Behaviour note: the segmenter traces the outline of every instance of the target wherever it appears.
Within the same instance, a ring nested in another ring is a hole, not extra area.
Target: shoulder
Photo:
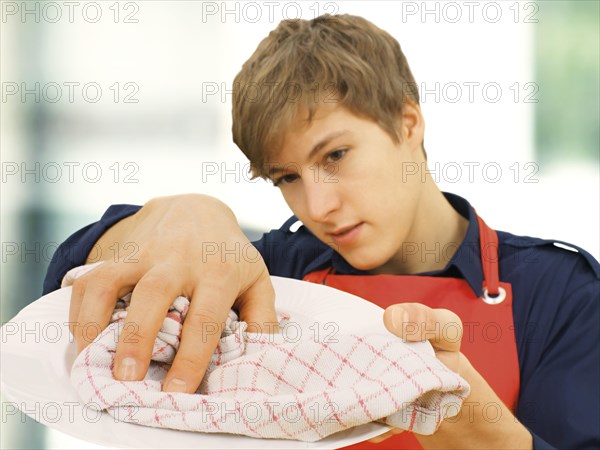
[[[596,259],[588,252],[584,249],[571,243],[555,239],[545,239],[528,236],[520,236],[502,231],[498,231],[499,242],[501,247],[501,251],[514,253],[521,252],[529,254],[530,257],[536,258],[537,262],[543,265],[553,264],[554,265],[562,265],[566,267],[573,265],[588,273],[594,278],[600,280],[600,265]]]
[[[576,245],[555,239],[544,239],[527,236],[518,236],[510,233],[498,231],[501,279],[512,282],[514,287],[529,296],[536,296],[540,295],[545,298],[544,303],[548,306],[554,300],[558,301],[576,294],[586,292],[585,297],[598,297],[593,292],[598,291],[600,284],[600,264],[591,254]]]
[[[314,270],[325,267],[331,264],[331,260],[334,252],[332,248],[321,241],[308,230],[296,217],[292,216],[278,229],[274,229],[264,235],[262,239],[255,244],[261,253],[267,265],[270,275],[281,276],[295,278],[301,278],[306,274]]]
[[[294,215],[287,220],[283,224],[279,229],[271,230],[268,234],[273,241],[276,241],[286,245],[292,245],[299,242],[312,247],[313,246],[323,248],[330,248],[322,242],[307,229]]]

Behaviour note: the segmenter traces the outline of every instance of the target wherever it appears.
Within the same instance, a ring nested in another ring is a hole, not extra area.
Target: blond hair
[[[250,58],[244,63],[233,84],[232,130],[234,141],[250,161],[254,176],[268,177],[265,168],[265,161],[276,154],[286,132],[296,117],[301,106],[305,107],[311,121],[320,101],[338,101],[352,113],[372,119],[398,143],[397,121],[408,98],[419,104],[419,95],[413,75],[398,42],[390,35],[362,17],[347,15],[324,15],[311,20],[284,20],[263,40]]]

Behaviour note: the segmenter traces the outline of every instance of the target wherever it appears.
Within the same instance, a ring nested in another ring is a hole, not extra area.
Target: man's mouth
[[[349,226],[341,227],[326,233],[330,236],[334,243],[340,246],[346,246],[351,245],[356,242],[363,224],[362,222],[357,224]]]
[[[344,227],[341,227],[336,230],[331,232],[327,232],[327,234],[329,234],[333,236],[341,236],[346,234],[361,224],[357,224],[355,225],[348,226]]]

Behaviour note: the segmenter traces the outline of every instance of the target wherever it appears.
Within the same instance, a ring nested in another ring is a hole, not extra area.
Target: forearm
[[[473,367],[467,359],[461,354],[460,374],[471,384],[471,393],[464,403],[458,415],[443,421],[436,433],[430,436],[416,435],[423,448],[466,449],[533,449],[532,436],[497,396],[486,381]]]

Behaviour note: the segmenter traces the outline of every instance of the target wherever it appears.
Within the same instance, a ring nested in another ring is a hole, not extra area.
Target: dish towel
[[[447,368],[431,354],[416,351],[400,339],[383,333],[337,335],[334,342],[320,342],[310,333],[292,342],[284,333],[272,334],[246,333],[247,324],[239,320],[234,311],[230,312],[222,331],[220,340],[201,384],[195,394],[161,392],[162,383],[177,350],[182,327],[189,305],[187,298],[178,297],[171,306],[155,342],[150,368],[143,381],[124,382],[113,379],[112,368],[118,337],[122,331],[130,298],[130,294],[117,302],[110,325],[76,358],[71,373],[71,380],[80,397],[86,404],[106,411],[117,419],[142,425],[192,431],[233,433],[254,437],[316,441],[336,432],[374,421],[422,434],[433,434],[443,419],[457,414],[470,389],[466,381]],[[63,286],[71,285],[73,280],[94,267],[90,265],[72,270],[64,277]],[[295,318],[279,314],[280,328],[284,329]]]

